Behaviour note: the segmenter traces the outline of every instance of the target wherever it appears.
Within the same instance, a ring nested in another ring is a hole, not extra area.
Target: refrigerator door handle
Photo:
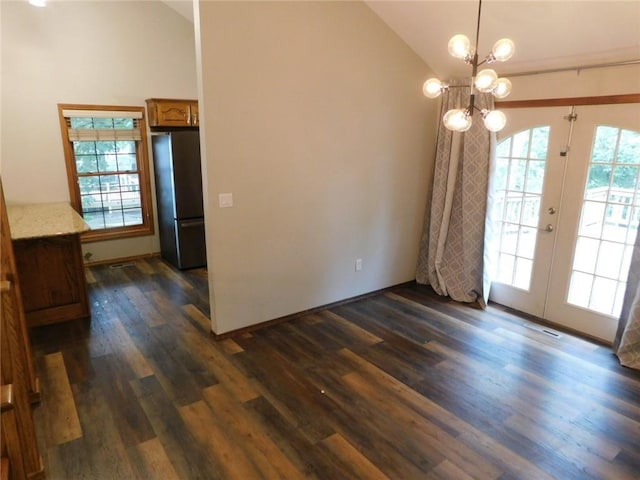
[[[204,220],[193,220],[189,221],[183,221],[179,222],[180,227],[186,228],[193,227],[199,227],[203,225],[204,224]]]

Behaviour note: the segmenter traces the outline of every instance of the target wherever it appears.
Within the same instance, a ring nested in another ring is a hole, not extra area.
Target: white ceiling
[[[193,23],[194,21],[193,4],[193,0],[162,0],[165,4]]]
[[[488,54],[497,39],[508,37],[516,43],[516,54],[504,64],[494,64],[498,73],[510,73],[623,60],[640,59],[640,0],[616,1],[577,1],[483,0],[478,53],[482,58]],[[449,38],[458,33],[466,34],[474,44],[478,9],[478,1],[430,1],[387,1],[365,0],[369,7],[384,21],[442,78],[470,74],[469,67],[462,61],[448,56],[447,45]]]
[[[499,74],[604,63],[615,61],[640,60],[640,0],[617,1],[613,0],[548,0],[544,1],[522,0],[483,0],[479,49],[480,57],[486,56],[497,39],[508,37],[516,43],[516,54],[507,63],[494,65]],[[458,33],[466,34],[474,43],[478,8],[478,1],[454,0],[427,0],[415,1],[393,0],[364,0],[367,5],[417,53],[441,78],[470,74],[469,67],[461,61],[448,56],[447,45],[449,38]],[[192,0],[166,0],[166,4],[193,22]]]

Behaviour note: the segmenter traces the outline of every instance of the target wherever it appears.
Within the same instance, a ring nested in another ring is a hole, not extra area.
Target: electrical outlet
[[[357,271],[357,272],[362,270],[362,259],[358,258],[355,262],[355,271]]]

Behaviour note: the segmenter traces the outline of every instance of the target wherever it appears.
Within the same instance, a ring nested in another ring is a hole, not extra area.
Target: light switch
[[[219,207],[222,208],[232,207],[233,205],[233,197],[232,193],[220,193],[219,196]]]

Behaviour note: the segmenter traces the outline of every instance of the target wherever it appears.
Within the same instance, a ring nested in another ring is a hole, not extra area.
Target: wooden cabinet
[[[37,442],[31,407],[32,402],[39,400],[38,382],[35,376],[31,355],[31,350],[22,302],[23,293],[19,276],[16,272],[15,258],[10,233],[10,229],[0,183],[0,247],[1,273],[0,290],[1,294],[0,337],[1,420],[0,427],[0,452],[2,456],[2,473],[10,472],[10,478],[17,480],[32,480],[44,478],[44,469]]]
[[[79,234],[52,237],[18,240],[14,241],[15,258],[23,292],[23,302],[27,323],[30,327],[90,316]]]
[[[194,100],[166,99],[147,99],[148,122],[150,127],[195,127],[199,126],[199,121],[198,102]]]
[[[10,205],[7,208],[11,231],[17,273],[19,277],[22,291],[22,299],[27,323],[30,327],[85,317],[90,315],[80,238],[80,234],[89,230],[89,226],[67,202],[57,203]]]

